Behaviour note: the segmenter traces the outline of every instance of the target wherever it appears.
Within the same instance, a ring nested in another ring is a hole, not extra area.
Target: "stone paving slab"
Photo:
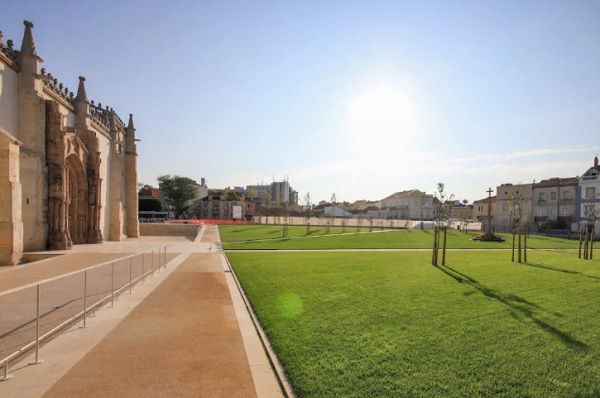
[[[119,324],[48,391],[45,397],[69,397],[84,396],[107,397],[135,396],[154,397],[176,396],[181,397],[250,397],[257,396],[225,274],[221,265],[221,253],[197,253],[190,256]]]

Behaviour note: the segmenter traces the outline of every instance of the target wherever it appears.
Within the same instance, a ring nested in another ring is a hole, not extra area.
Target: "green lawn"
[[[268,239],[278,239],[283,238],[283,227],[271,225],[223,225],[219,227],[222,242],[237,242],[257,240]],[[328,231],[326,226],[311,226],[310,233],[307,235],[305,226],[288,226],[288,237],[309,237],[327,235]],[[338,234],[343,233],[343,228],[339,226],[331,226],[328,234]],[[347,232],[354,232],[356,228],[347,227]],[[367,231],[367,228],[362,229]]]
[[[300,226],[290,226],[290,237],[286,239],[281,239],[281,227],[253,225],[249,226],[232,226],[220,227],[222,241],[224,248],[229,250],[240,249],[340,249],[363,248],[379,248],[383,249],[396,248],[430,248],[432,244],[432,230],[393,230],[343,234],[322,236],[326,231],[326,227],[312,227],[312,235],[317,237],[309,238],[305,236],[306,227]],[[499,234],[507,239],[504,243],[471,241],[471,239],[480,234],[472,233],[467,234],[456,231],[449,231],[447,245],[451,248],[509,248],[511,244],[511,236],[507,234]],[[528,241],[528,246],[532,248],[577,248],[577,241],[558,238],[549,238],[531,235]],[[334,227],[331,232],[341,232],[341,227]],[[268,238],[272,240],[254,241]],[[348,232],[355,229],[348,228]],[[362,231],[368,231],[364,227]]]
[[[448,267],[435,268],[429,265],[430,252],[320,253],[227,253],[298,396],[319,397],[339,396],[368,397],[397,396],[452,397],[494,396],[511,397],[600,397],[600,261],[579,261],[574,253],[532,251],[529,255],[530,264],[510,264],[509,252],[449,252]]]

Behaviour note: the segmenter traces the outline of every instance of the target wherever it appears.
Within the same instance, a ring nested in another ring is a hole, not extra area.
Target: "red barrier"
[[[206,219],[188,219],[186,220],[166,220],[165,223],[170,224],[186,224],[207,225],[240,225],[251,224],[251,221],[233,220]]]

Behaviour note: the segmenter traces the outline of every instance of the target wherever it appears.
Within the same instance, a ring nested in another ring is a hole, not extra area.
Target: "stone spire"
[[[81,76],[79,76],[79,82],[78,87],[77,94],[75,98],[75,101],[82,101],[86,102],[88,101],[85,88],[85,77]]]
[[[124,193],[126,213],[126,233],[128,237],[139,237],[138,207],[137,178],[137,154],[135,134],[135,129],[133,121],[133,115],[130,114],[125,136],[125,157],[124,161],[125,169],[125,188]]]
[[[0,48],[4,48],[5,46],[3,38],[3,33],[4,32],[0,31]]]
[[[127,128],[128,132],[130,130],[135,130],[133,120],[133,114],[129,114],[129,119]]]
[[[125,149],[127,153],[135,154],[137,153],[136,144],[136,132],[133,121],[133,115],[129,113],[129,119],[128,124],[125,131],[126,132],[125,137]]]
[[[33,55],[37,55],[34,41],[32,32],[33,24],[29,21],[26,20],[23,22],[25,26],[25,30],[21,47],[21,52],[26,54]]]

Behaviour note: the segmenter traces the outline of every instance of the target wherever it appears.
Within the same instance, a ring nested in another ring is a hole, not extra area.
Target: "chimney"
[[[598,167],[598,156],[595,156],[594,159],[594,167]]]
[[[205,186],[205,179],[203,176],[201,179],[201,186]]]

